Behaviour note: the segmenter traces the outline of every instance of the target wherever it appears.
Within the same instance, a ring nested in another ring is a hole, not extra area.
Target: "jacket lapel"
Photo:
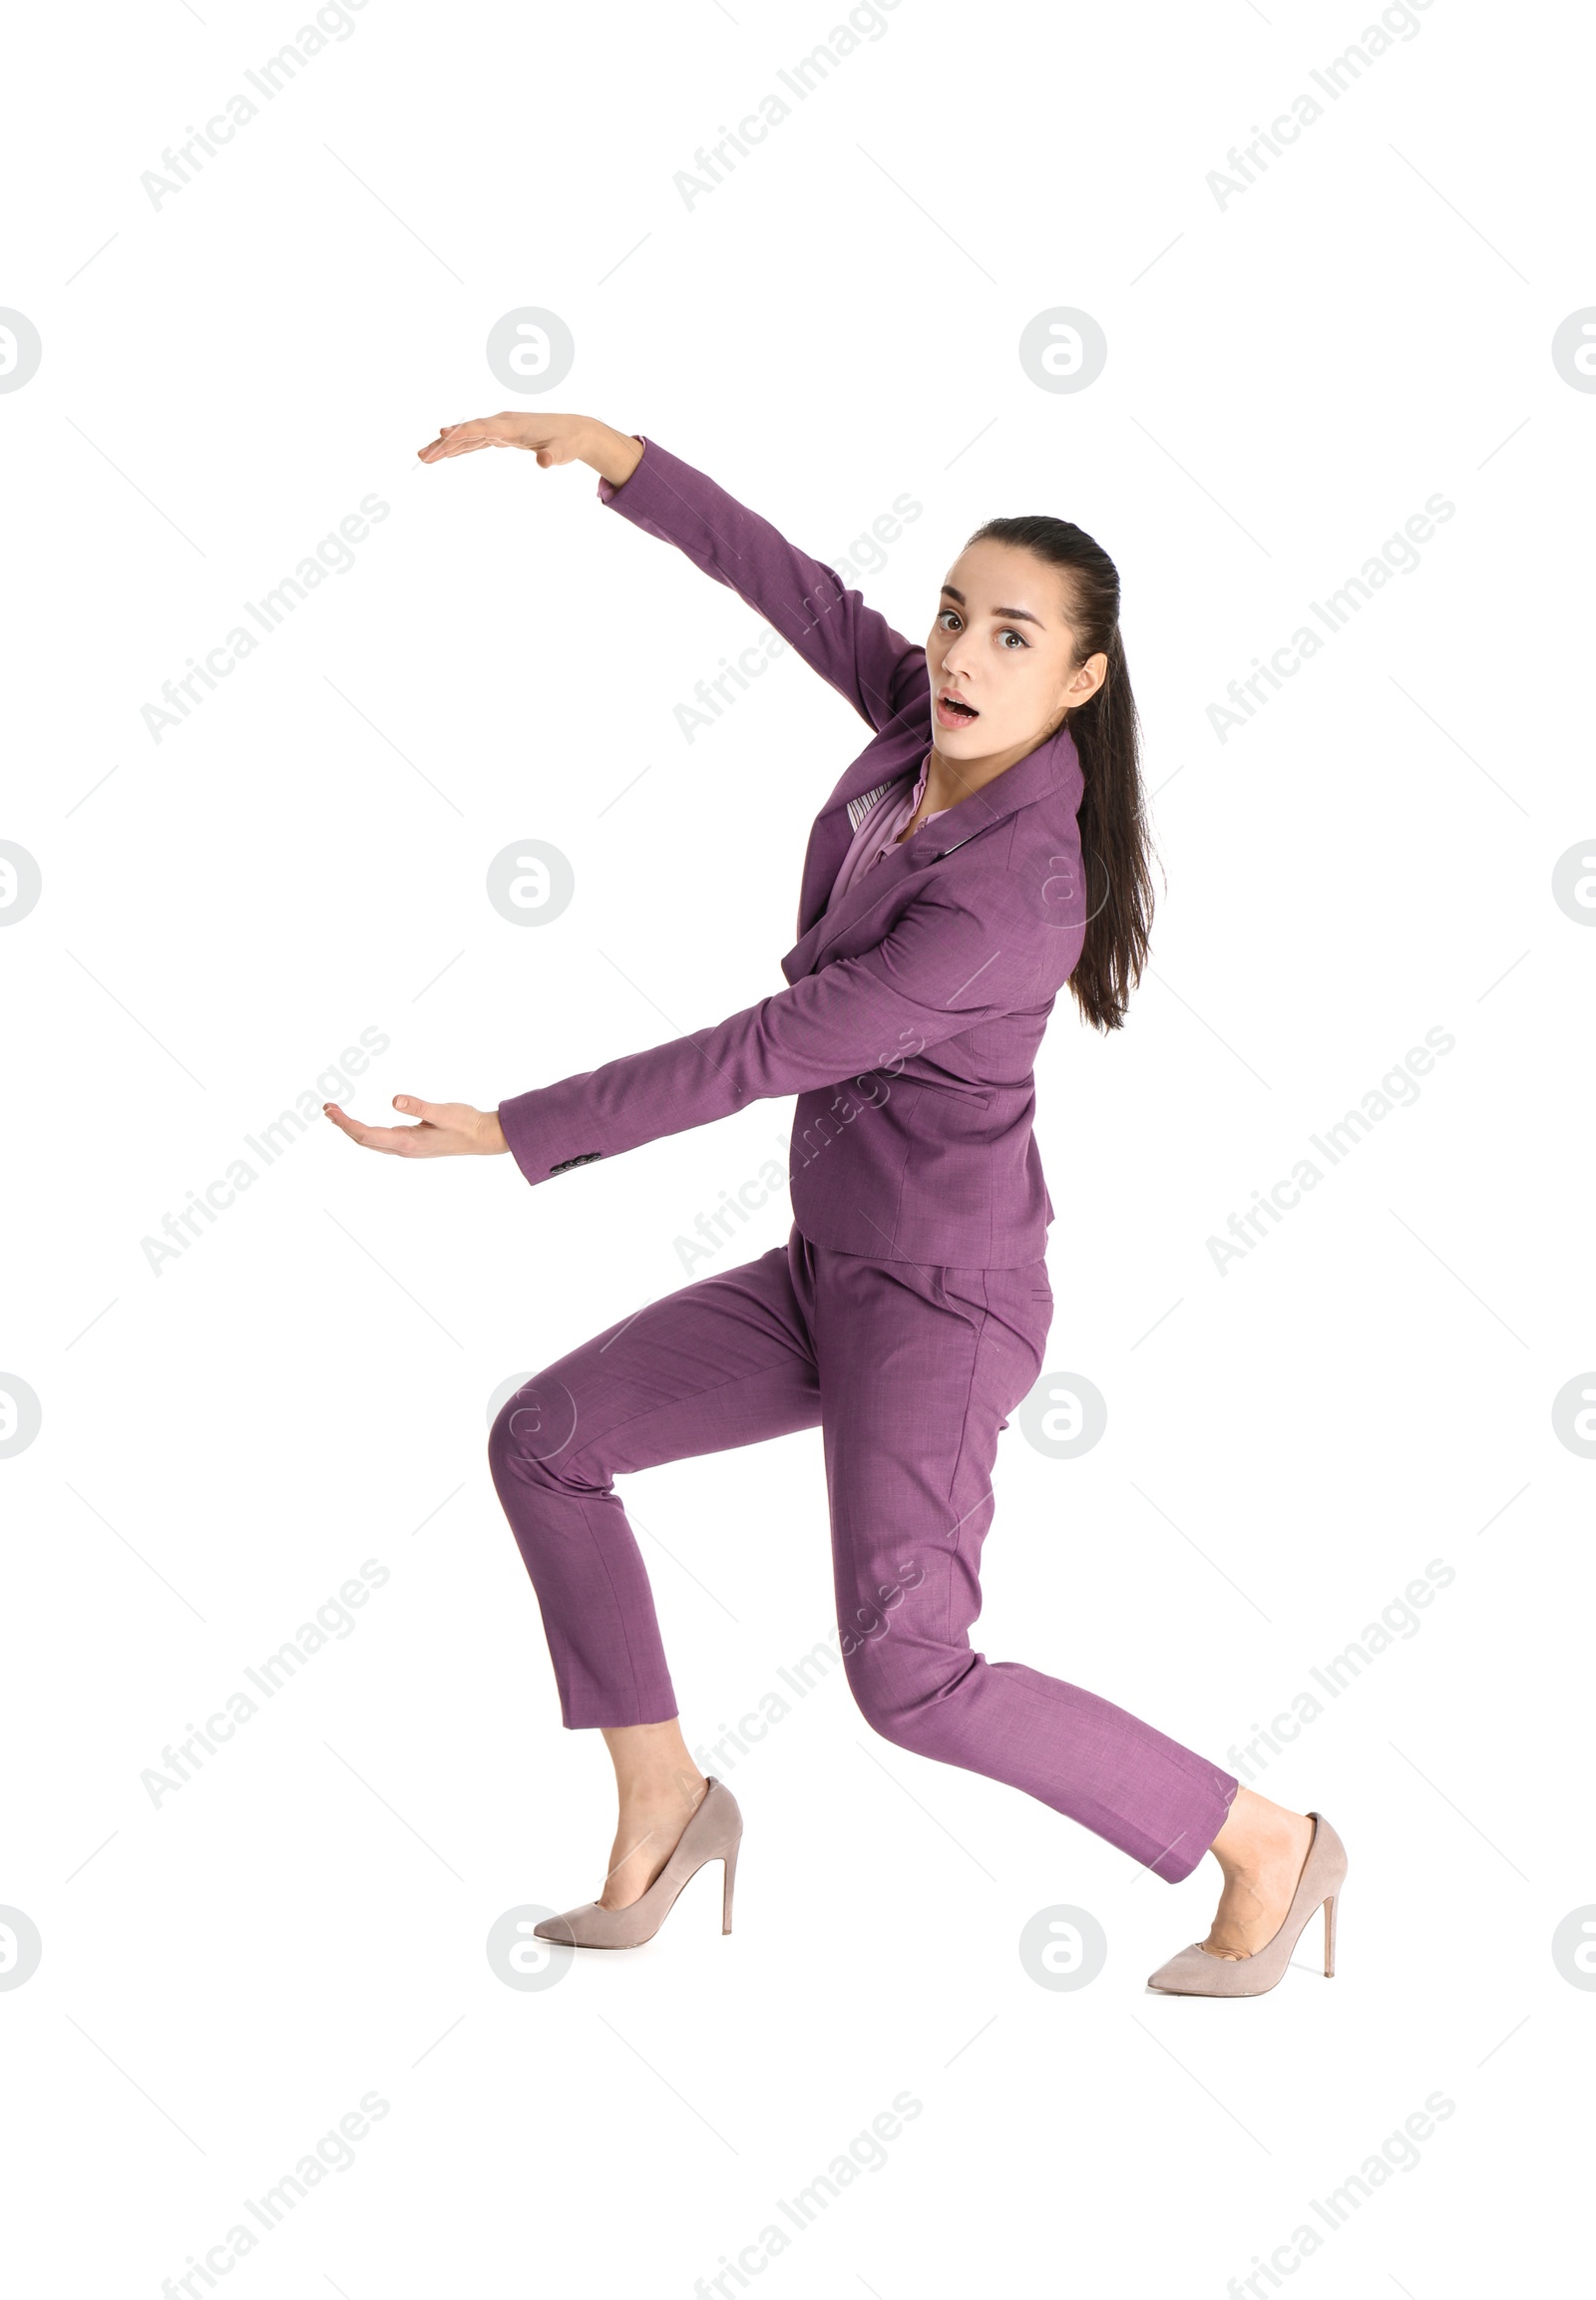
[[[850,815],[850,802],[917,769],[931,743],[930,730],[920,712],[901,714],[851,763],[812,825],[804,863],[799,912],[800,935],[812,931],[824,913],[826,902],[857,825]]]
[[[930,867],[990,828],[1062,785],[1072,784],[1076,808],[1081,787],[1078,756],[1065,724],[1034,751],[890,850],[859,877],[837,905],[827,911],[825,902],[855,831],[847,811],[848,801],[918,766],[928,740],[924,729],[906,730],[906,739],[898,745],[872,744],[851,767],[813,825],[804,872],[803,914],[811,923],[780,962],[789,984],[814,968],[827,949],[914,873]],[[904,754],[894,766],[894,747]]]

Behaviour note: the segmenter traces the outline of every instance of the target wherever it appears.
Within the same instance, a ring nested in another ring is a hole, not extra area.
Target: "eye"
[[[1029,644],[1015,628],[1006,627],[998,633],[1000,639],[1014,639],[1020,648],[1025,649]]]
[[[937,618],[938,622],[946,628],[949,624],[950,618],[957,620],[957,610],[952,608],[945,608],[940,611]]]

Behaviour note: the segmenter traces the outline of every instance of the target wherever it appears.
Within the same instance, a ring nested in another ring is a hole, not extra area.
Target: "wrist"
[[[622,486],[635,469],[644,452],[642,444],[637,438],[595,420],[589,427],[580,450],[581,459],[613,487]]]

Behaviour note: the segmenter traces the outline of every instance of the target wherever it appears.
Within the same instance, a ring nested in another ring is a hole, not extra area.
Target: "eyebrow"
[[[1027,610],[1011,607],[998,606],[993,609],[994,614],[1008,619],[1023,620],[1044,628],[1040,619]],[[952,598],[963,608],[967,603],[964,595],[952,585],[943,584],[941,594]]]

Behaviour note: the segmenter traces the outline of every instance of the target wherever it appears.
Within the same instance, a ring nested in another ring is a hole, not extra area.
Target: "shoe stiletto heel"
[[[719,1858],[724,1863],[722,1933],[730,1933],[732,1888],[743,1817],[734,1797],[722,1781],[709,1775],[707,1791],[691,1815],[676,1846],[656,1878],[637,1900],[619,1909],[607,1909],[595,1900],[535,1925],[535,1936],[567,1945],[612,1949],[639,1946],[654,1937],[687,1881],[703,1866]]]
[[[1286,1971],[1299,1938],[1314,1913],[1323,1906],[1325,1921],[1324,1969],[1326,1977],[1334,1977],[1337,1904],[1347,1869],[1346,1848],[1325,1815],[1312,1811],[1315,1830],[1286,1919],[1270,1941],[1248,1958],[1222,1958],[1193,1943],[1149,1976],[1148,1986],[1159,1992],[1212,1997],[1245,1997],[1261,1995],[1276,1986]]]

